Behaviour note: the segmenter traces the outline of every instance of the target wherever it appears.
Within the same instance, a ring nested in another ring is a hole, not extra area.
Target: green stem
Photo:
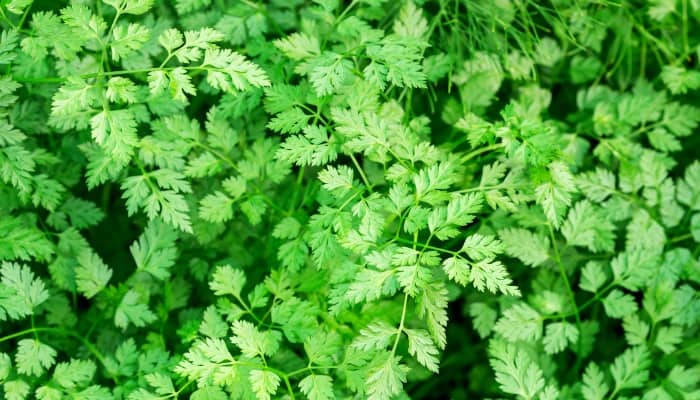
[[[579,339],[577,342],[577,360],[573,371],[576,371],[581,359],[580,355],[582,348],[582,341],[580,337],[581,333],[581,321],[578,307],[575,300],[575,296],[570,284],[566,271],[562,262],[558,247],[552,226],[548,225],[549,233],[553,248],[555,261],[559,268],[559,271],[566,288],[570,303],[574,307],[573,311],[575,318],[577,327],[579,334]]]
[[[690,53],[690,50],[688,40],[688,7],[687,0],[681,0],[682,8],[682,37],[684,53],[686,54]]]
[[[14,30],[19,29],[14,24],[6,15],[2,7],[0,7],[0,18],[4,21]]]
[[[469,160],[482,154],[490,151],[499,149],[505,146],[501,143],[497,143],[492,145],[476,149],[466,154],[460,158],[460,163],[464,163]]]
[[[309,365],[309,366],[295,370],[286,374],[289,377],[291,377],[302,373],[308,371],[315,370],[336,369],[341,368],[341,366],[339,365],[327,366],[315,366]]]
[[[602,289],[597,292],[594,297],[591,298],[585,302],[580,306],[576,307],[579,313],[583,311],[598,301],[610,290],[617,285],[617,282],[613,281]],[[573,311],[569,313],[557,314],[545,317],[545,319],[561,319],[570,317],[575,315]]]
[[[669,239],[668,243],[675,243],[687,240],[693,238],[693,237],[692,233],[688,233],[686,234],[680,235]]]
[[[102,354],[95,346],[80,335],[78,333],[58,328],[44,327],[34,327],[32,328],[10,334],[0,338],[0,343],[16,338],[31,334],[35,335],[40,332],[57,334],[59,335],[71,337],[80,341],[91,354],[104,366],[107,373],[112,380],[118,385],[120,385],[119,379],[107,370],[106,358]]]
[[[395,340],[391,350],[392,356],[395,355],[398,346],[404,327],[405,319],[407,310],[408,298],[408,293],[405,293],[404,296],[402,311],[399,327],[397,329],[396,339]]]
[[[364,170],[362,169],[354,155],[355,154],[350,154],[350,157],[355,167],[360,175],[363,182],[369,191],[373,190],[372,189],[372,186],[367,177],[365,174]]]
[[[31,2],[27,7],[24,12],[22,16],[15,29],[19,31],[22,27],[31,9],[34,2]]]

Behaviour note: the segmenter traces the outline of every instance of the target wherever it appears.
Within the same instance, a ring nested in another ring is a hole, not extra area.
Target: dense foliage
[[[700,399],[700,133],[700,67],[700,0],[170,0],[0,0],[0,383],[0,397],[7,399],[307,399],[507,398],[530,399]]]

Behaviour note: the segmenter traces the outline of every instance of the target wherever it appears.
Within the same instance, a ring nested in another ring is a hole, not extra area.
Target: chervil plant
[[[609,1],[551,0],[312,0],[0,0],[0,397],[11,400],[292,399],[459,399],[476,398],[620,400],[700,400],[700,133],[700,68],[700,2],[695,0]]]

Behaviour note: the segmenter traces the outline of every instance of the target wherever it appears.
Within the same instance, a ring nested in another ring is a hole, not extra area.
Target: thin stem
[[[682,8],[682,17],[681,15],[682,23],[682,37],[684,53],[686,54],[690,53],[690,50],[688,40],[688,7],[687,0],[681,0]]]
[[[82,336],[75,332],[70,331],[58,328],[44,327],[35,327],[10,334],[0,338],[0,343],[16,338],[31,334],[35,335],[39,332],[52,333],[64,336],[69,336],[81,342],[90,353],[104,366],[107,373],[114,382],[118,385],[120,384],[119,379],[115,376],[111,374],[107,368],[107,364],[106,359],[96,347]]]
[[[372,186],[367,177],[365,174],[364,170],[362,169],[354,155],[355,154],[350,154],[350,157],[355,167],[360,175],[363,182],[367,188],[367,189],[371,191],[372,190]]]
[[[687,233],[682,235],[681,235],[671,238],[668,242],[669,244],[684,241],[693,238],[693,237],[692,233]]]
[[[459,252],[458,251],[454,251],[440,247],[433,246],[428,244],[429,243],[425,243],[423,246],[424,249],[434,250],[440,252],[446,253],[455,256],[460,256]],[[394,239],[395,241],[401,243],[410,244],[413,242],[399,237]]]
[[[618,284],[614,281],[602,288],[596,294],[596,295],[585,302],[580,306],[576,307],[579,313],[583,311],[595,303],[603,297],[610,290]],[[574,312],[568,312],[570,313],[557,314],[545,317],[545,319],[561,319],[569,317],[574,316]]]
[[[512,189],[518,189],[523,188],[520,186],[504,184],[497,184],[499,185],[482,186],[478,186],[470,188],[467,188],[456,191],[456,193],[468,193],[472,192],[489,190]]]
[[[19,29],[15,25],[6,15],[1,6],[0,8],[0,18],[8,24],[14,30]]]
[[[291,377],[297,375],[304,372],[314,370],[335,369],[341,368],[341,366],[339,365],[327,366],[315,366],[309,365],[309,366],[295,370],[286,374],[288,375],[286,376]]]
[[[357,0],[352,0],[350,4],[345,9],[336,19],[335,22],[336,24],[342,20],[345,16],[358,2]]]
[[[157,71],[171,71],[177,68],[181,68],[190,71],[206,71],[225,72],[223,69],[199,65],[201,66],[186,66],[160,67],[155,67],[139,69],[96,72],[76,76],[81,79],[88,79],[104,77],[127,75],[134,74],[147,73]],[[66,81],[69,77],[44,77],[40,78],[16,76],[12,76],[12,79],[17,82],[28,83],[61,83]]]
[[[176,397],[183,391],[193,383],[195,382],[194,380],[190,380],[177,390],[174,394],[175,398]]]
[[[15,29],[19,31],[22,27],[34,3],[33,0],[27,7],[24,12],[22,16]]]
[[[248,313],[257,322],[262,325],[267,325],[261,319],[257,317],[257,316],[252,310],[244,301],[240,296],[236,295],[234,295],[235,298],[247,314]]]
[[[548,225],[550,237],[552,244],[554,253],[555,261],[559,268],[559,271],[566,288],[570,302],[574,308],[573,312],[574,314],[579,335],[581,334],[581,321],[578,308],[575,300],[575,296],[570,284],[567,273],[561,260],[561,258],[556,240],[552,226]],[[582,342],[579,336],[577,343],[577,359],[576,366],[578,366],[580,362],[580,357]],[[578,368],[574,367],[574,371]]]
[[[466,154],[460,158],[460,163],[464,163],[469,160],[482,154],[490,151],[499,149],[505,146],[501,143],[497,143],[492,145],[476,149]]]
[[[392,347],[392,356],[395,355],[398,346],[404,327],[408,301],[408,293],[405,293],[404,296],[402,311],[401,318],[394,343]]]

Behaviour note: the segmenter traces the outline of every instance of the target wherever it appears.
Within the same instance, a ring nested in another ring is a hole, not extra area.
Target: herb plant
[[[485,398],[619,400],[700,399],[700,150],[700,68],[700,2],[696,0],[496,0],[0,0],[0,397],[10,400],[111,399],[448,399]]]

